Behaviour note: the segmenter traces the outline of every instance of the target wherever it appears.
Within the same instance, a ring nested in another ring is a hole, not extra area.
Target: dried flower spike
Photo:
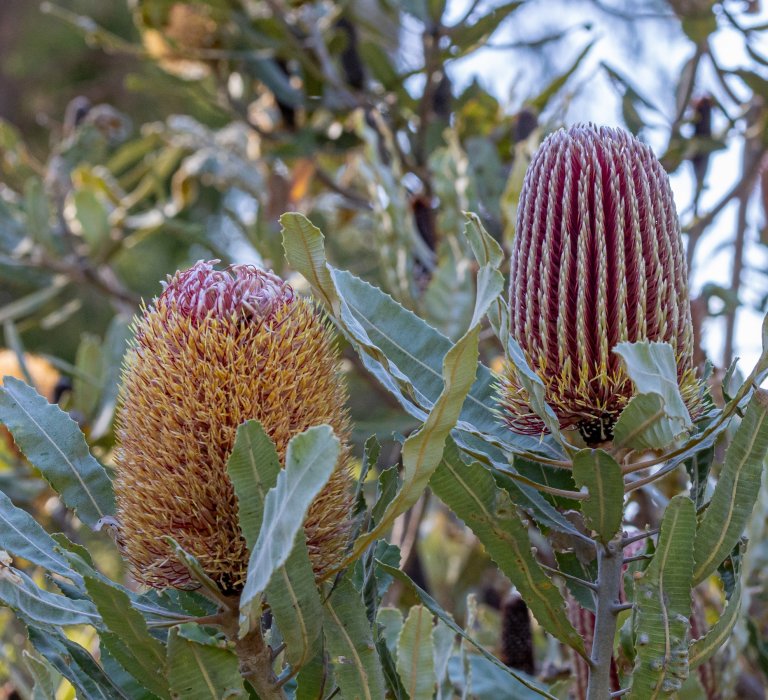
[[[510,332],[522,348],[530,365],[546,384],[546,397],[557,415],[562,429],[577,427],[590,445],[611,438],[613,424],[632,395],[633,386],[613,349],[621,341],[665,341],[675,350],[682,395],[690,409],[698,403],[698,385],[692,363],[693,337],[685,260],[676,211],[668,178],[650,148],[621,130],[580,125],[551,134],[536,153],[525,177],[518,210],[517,229],[511,265],[510,300]],[[517,432],[536,434],[546,429],[533,411],[510,363],[503,372],[502,400],[508,425]]]
[[[198,561],[224,592],[238,592],[247,573],[248,552],[239,528],[236,497],[225,468],[240,423],[257,418],[275,443],[282,462],[290,438],[312,426],[328,422],[345,445],[349,432],[345,389],[338,375],[338,361],[330,329],[310,301],[295,296],[291,287],[275,275],[245,264],[218,271],[209,262],[201,262],[169,279],[164,291],[137,322],[134,344],[126,360],[118,412],[115,491],[118,505],[119,541],[137,580],[152,587],[186,587],[192,584],[186,570],[174,558],[162,536],[170,535]],[[308,548],[316,575],[321,576],[343,556],[350,526],[349,451],[344,447],[335,472],[309,511],[305,524]]]

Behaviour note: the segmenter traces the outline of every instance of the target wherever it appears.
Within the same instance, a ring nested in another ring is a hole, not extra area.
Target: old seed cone
[[[164,291],[137,321],[135,340],[126,360],[118,412],[115,489],[117,498],[118,540],[138,581],[152,587],[187,587],[194,584],[162,538],[169,535],[199,560],[205,571],[226,592],[238,592],[244,583],[248,561],[247,547],[239,529],[236,496],[225,470],[239,424],[257,418],[275,443],[283,464],[289,438],[314,425],[329,423],[345,445],[349,434],[345,389],[338,372],[338,360],[329,326],[310,301],[295,296],[290,286],[273,274],[244,264],[217,271],[210,262],[201,262],[169,279]],[[345,549],[350,527],[349,452],[345,446],[331,479],[311,507],[304,526],[315,574],[320,576],[338,562]]]
[[[545,383],[546,397],[558,417],[562,429],[577,427],[590,445],[611,438],[614,421],[633,394],[633,386],[613,348],[622,341],[665,341],[675,349],[681,393],[692,411],[699,401],[699,388],[692,363],[693,338],[685,259],[674,201],[666,173],[648,146],[621,130],[579,125],[550,134],[536,153],[526,175],[520,198],[511,267],[510,298],[510,332],[523,349],[529,364]],[[546,431],[542,422],[532,411],[513,367],[508,362],[503,373],[501,399],[507,424],[516,432],[534,434]]]

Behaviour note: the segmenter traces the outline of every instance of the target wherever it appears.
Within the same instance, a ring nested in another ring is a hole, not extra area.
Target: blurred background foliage
[[[698,361],[721,368],[760,335],[736,319],[744,305],[765,311],[768,301],[765,151],[768,147],[768,15],[759,0],[653,0],[640,4],[615,0],[496,2],[446,0],[361,0],[354,2],[283,0],[131,0],[127,2],[3,0],[0,9],[0,316],[2,327],[1,373],[23,377],[77,418],[100,459],[109,463],[116,388],[132,313],[159,292],[159,279],[202,258],[261,264],[306,287],[285,265],[277,218],[283,211],[301,210],[325,231],[332,262],[370,280],[454,340],[467,328],[475,299],[473,261],[463,234],[465,210],[476,212],[489,232],[509,250],[520,186],[531,155],[549,131],[584,117],[622,125],[653,144],[684,198],[677,201],[693,270]],[[465,526],[427,495],[396,526],[391,539],[401,547],[406,571],[507,661],[555,680],[567,664],[556,645],[535,630],[536,666],[509,651],[509,625],[520,625],[520,604]],[[716,662],[717,687],[706,697],[764,697],[768,661],[767,551],[758,545],[748,554],[751,599],[734,640]],[[384,444],[383,464],[397,462],[399,444],[392,434],[407,434],[413,425],[365,371],[353,352],[343,352],[358,447],[375,432]],[[99,548],[100,539],[68,518],[53,495],[6,439],[0,441],[0,487],[48,527]],[[1,610],[0,686],[8,697],[30,697],[31,667],[22,661],[26,633]],[[636,526],[655,525],[668,497],[663,485],[637,490],[632,511]],[[492,368],[502,354],[489,331],[481,351]],[[117,577],[119,564],[105,539],[100,566]],[[764,532],[768,503],[762,503],[750,529],[758,540]],[[726,258],[726,276],[703,261],[701,250]],[[394,583],[387,602],[404,607],[414,602]],[[490,679],[473,691],[477,697],[502,698]],[[717,591],[698,605],[703,616],[720,603]],[[513,76],[509,95],[498,89],[502,75]],[[717,343],[705,342],[708,329],[717,334]]]

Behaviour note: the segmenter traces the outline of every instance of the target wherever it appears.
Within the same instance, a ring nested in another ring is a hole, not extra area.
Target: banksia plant
[[[620,342],[659,341],[670,343],[675,353],[682,396],[690,409],[695,409],[700,394],[693,364],[693,336],[685,259],[674,201],[666,173],[648,146],[621,130],[583,124],[549,135],[532,160],[521,193],[511,267],[510,300],[510,333],[520,345],[530,366],[546,384],[546,398],[558,417],[561,429],[578,428],[589,445],[612,438],[612,426],[633,394],[633,385],[613,348]],[[502,398],[507,423],[516,432],[536,434],[545,431],[543,422],[531,409],[514,367],[508,363],[503,373]]]
[[[240,423],[257,418],[273,441],[283,464],[289,439],[313,425],[328,423],[344,443],[349,431],[345,389],[338,376],[338,360],[329,326],[310,301],[297,297],[290,286],[275,275],[244,264],[217,271],[210,262],[201,262],[169,279],[164,291],[137,321],[134,344],[126,359],[118,410],[115,493],[117,502],[118,540],[137,580],[151,587],[186,587],[194,585],[186,568],[176,561],[164,536],[170,536],[198,560],[207,574],[227,593],[237,593],[245,582],[249,554],[238,524],[238,506],[226,467]],[[342,558],[349,533],[349,451],[343,447],[334,473],[310,509],[305,522],[307,545],[316,576],[320,577]]]

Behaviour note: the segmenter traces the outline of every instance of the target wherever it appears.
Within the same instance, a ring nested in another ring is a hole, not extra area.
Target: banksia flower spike
[[[349,434],[345,389],[338,375],[338,360],[329,326],[310,301],[295,296],[291,287],[275,275],[244,264],[217,271],[209,262],[201,262],[169,279],[164,291],[137,321],[134,344],[126,360],[118,411],[115,491],[117,499],[118,540],[138,581],[152,587],[186,587],[194,585],[185,568],[176,561],[163,536],[171,536],[200,562],[207,574],[227,593],[237,593],[244,584],[249,559],[246,544],[239,529],[237,501],[226,468],[239,424],[257,418],[275,443],[282,462],[290,438],[312,426],[328,423],[345,445]],[[350,528],[349,451],[343,447],[335,472],[310,509],[304,526],[315,574],[321,576],[342,558]]]
[[[613,424],[632,395],[633,386],[613,348],[622,341],[665,341],[675,350],[682,396],[691,410],[696,408],[699,392],[692,361],[693,337],[685,260],[674,201],[666,173],[649,148],[622,130],[581,125],[551,134],[536,153],[526,175],[520,199],[511,268],[510,297],[510,333],[520,345],[531,368],[540,376],[546,386],[546,397],[558,417],[561,428],[578,428],[589,445],[611,438]],[[530,408],[513,366],[508,363],[504,371],[501,400],[508,425],[517,432],[534,434],[544,432],[544,424]]]

